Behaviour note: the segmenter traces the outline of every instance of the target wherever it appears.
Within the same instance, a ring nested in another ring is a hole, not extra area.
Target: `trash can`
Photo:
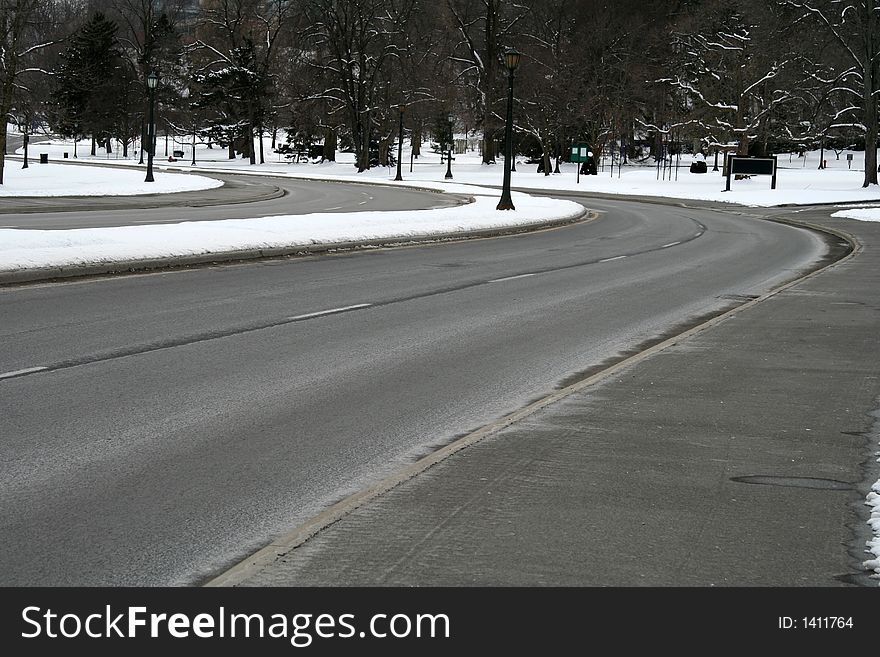
[[[48,163],[48,153],[40,153],[39,160],[41,164],[45,164]]]
[[[63,158],[66,159],[68,159],[68,152],[64,152],[63,154]]]

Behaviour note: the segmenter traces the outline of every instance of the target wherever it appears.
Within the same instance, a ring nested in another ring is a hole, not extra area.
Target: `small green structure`
[[[588,160],[590,151],[591,150],[589,144],[583,143],[578,143],[571,146],[570,155],[570,162],[583,163]]]
[[[586,143],[576,143],[571,146],[570,153],[570,161],[575,163],[582,164],[588,162],[593,156],[590,146]],[[577,166],[577,182],[579,182],[581,166]]]

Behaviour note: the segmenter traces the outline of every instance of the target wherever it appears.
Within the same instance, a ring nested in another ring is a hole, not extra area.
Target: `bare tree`
[[[147,75],[151,72],[159,73],[163,81],[157,95],[160,106],[164,107],[175,106],[179,89],[178,70],[182,47],[178,27],[184,19],[188,0],[101,0],[101,4],[109,5],[107,13],[120,25],[119,39],[130,71],[131,87],[125,97],[132,108],[140,106],[141,112],[127,112],[131,125],[124,126],[120,135],[125,156],[130,142],[139,131],[142,145],[147,142],[146,123],[148,96],[145,85]],[[141,147],[141,157],[145,151]]]
[[[795,89],[780,82],[798,56],[785,46],[774,6],[745,0],[712,0],[699,3],[677,23],[671,45],[671,56],[667,65],[670,75],[657,81],[669,85],[672,93],[667,123],[672,130],[686,130],[712,147],[735,141],[739,155],[747,155],[752,144],[769,126],[768,117],[781,106],[799,101]]]
[[[414,0],[306,0],[306,10],[311,27],[307,35],[316,48],[311,63],[327,86],[314,95],[335,108],[343,108],[348,117],[348,126],[355,151],[357,171],[363,171],[370,167],[369,155],[371,136],[377,111],[387,109],[388,100],[382,94],[388,90],[385,84],[386,65],[390,59],[399,57],[403,41],[403,35],[414,6]]]
[[[203,5],[199,31],[194,46],[202,51],[207,63],[201,68],[207,75],[201,82],[221,87],[234,96],[235,104],[241,111],[239,122],[243,138],[242,147],[251,164],[256,164],[256,153],[253,146],[254,133],[263,135],[267,113],[271,108],[272,84],[276,71],[278,50],[287,33],[288,19],[299,7],[295,0],[213,0]],[[261,138],[260,147],[263,161]]]
[[[783,0],[780,4],[796,12],[794,19],[796,23],[816,22],[837,45],[856,74],[846,78],[850,95],[861,100],[859,109],[854,105],[849,109],[861,117],[861,122],[857,126],[865,133],[865,173],[863,187],[878,184],[877,142],[878,136],[878,96],[880,92],[880,4],[875,0]]]
[[[46,36],[46,30],[53,22],[52,8],[40,0],[0,0],[0,184],[3,183],[7,142],[8,136],[7,129],[17,92],[25,90],[21,81],[26,74],[34,72],[47,72],[31,65],[34,55],[53,44],[54,40]]]
[[[446,5],[450,13],[453,27],[459,37],[449,57],[459,67],[458,82],[470,90],[478,126],[483,132],[483,147],[482,160],[484,164],[495,163],[494,138],[500,122],[495,111],[496,100],[500,97],[499,85],[502,80],[500,59],[505,47],[513,45],[521,22],[531,10],[532,0],[517,2],[510,0],[446,0]]]

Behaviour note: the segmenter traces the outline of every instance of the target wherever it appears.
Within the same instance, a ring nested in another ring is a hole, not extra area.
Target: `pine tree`
[[[122,61],[116,37],[117,25],[98,12],[71,38],[70,45],[61,55],[62,63],[57,76],[57,85],[53,96],[56,107],[54,129],[64,136],[78,138],[89,135],[101,142],[117,134],[128,110],[126,88],[128,84],[127,70]]]

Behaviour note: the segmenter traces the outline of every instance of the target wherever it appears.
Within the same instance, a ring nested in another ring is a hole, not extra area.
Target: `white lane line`
[[[344,209],[344,206],[335,206],[337,207],[326,208],[325,211],[329,211],[338,210]]]
[[[494,283],[501,282],[518,279],[535,276],[535,273],[529,273],[527,274],[517,275],[490,280],[487,282]]]
[[[0,380],[6,379],[46,370],[49,368],[41,366],[39,367],[28,368],[14,371],[12,371],[0,374]]]
[[[310,313],[286,318],[290,321],[292,321],[313,318],[328,315],[336,314],[356,309],[369,307],[373,304],[366,303],[368,304],[359,304]]]
[[[662,246],[659,248],[668,248],[677,245],[681,244],[681,241],[677,241],[677,242],[670,243]]]
[[[621,256],[611,257],[597,261],[600,263],[608,262],[625,258],[628,257],[625,255],[619,255]]]
[[[359,205],[363,205],[367,203],[367,201],[363,201],[359,202]]]

